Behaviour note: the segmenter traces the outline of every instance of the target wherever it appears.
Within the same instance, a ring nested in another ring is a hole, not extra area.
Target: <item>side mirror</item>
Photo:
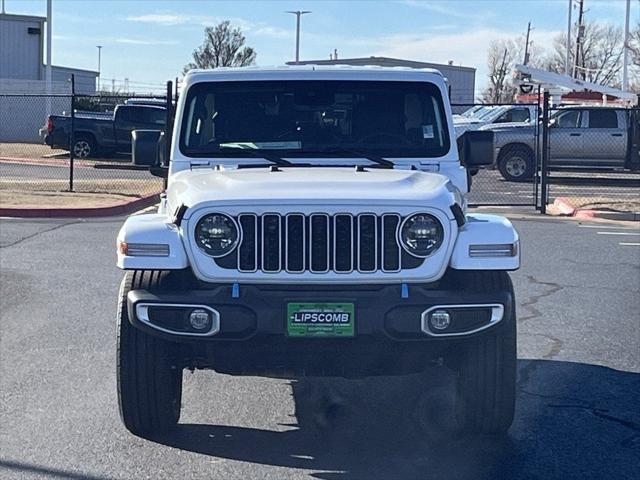
[[[151,174],[162,178],[166,178],[168,174],[168,163],[166,157],[166,138],[164,132],[157,130],[134,130],[132,133],[132,164],[140,166],[148,166]]]
[[[494,162],[494,132],[489,130],[473,130],[464,132],[457,140],[460,159],[462,165],[469,169],[477,169],[478,167],[492,165]]]

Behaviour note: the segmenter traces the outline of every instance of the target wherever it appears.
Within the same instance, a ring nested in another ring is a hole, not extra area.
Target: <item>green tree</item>
[[[204,41],[202,45],[195,50],[192,55],[193,61],[184,66],[184,73],[192,69],[206,69],[211,68],[236,66],[238,67],[251,65],[255,63],[256,53],[254,49],[245,45],[245,38],[240,29],[236,27],[232,27],[229,20],[222,22],[214,27],[206,27],[204,33]]]

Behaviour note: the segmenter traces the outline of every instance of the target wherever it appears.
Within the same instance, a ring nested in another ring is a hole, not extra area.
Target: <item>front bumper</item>
[[[506,319],[509,314],[513,300],[511,293],[482,294],[437,288],[430,284],[420,285],[412,284],[408,286],[396,285],[337,286],[263,285],[220,285],[205,289],[160,293],[134,289],[127,295],[129,319],[135,327],[176,343],[185,366],[211,368],[224,373],[287,376],[304,374],[354,376],[419,372],[434,358],[442,356],[454,346],[471,338],[489,332]],[[304,303],[341,302],[355,304],[355,336],[347,338],[296,338],[287,336],[287,303]],[[212,309],[219,314],[219,326],[212,335],[197,336],[162,331],[137,317],[136,308],[138,304],[199,305]],[[500,305],[504,314],[500,321],[468,334],[434,336],[424,332],[423,313],[438,305],[472,306]]]

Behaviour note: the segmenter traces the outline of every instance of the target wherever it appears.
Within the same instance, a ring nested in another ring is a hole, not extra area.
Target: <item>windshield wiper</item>
[[[302,152],[307,153],[327,154],[336,155],[353,155],[354,157],[358,157],[366,159],[378,165],[382,168],[394,169],[395,163],[378,155],[360,151],[347,149],[323,149],[314,152],[310,152],[305,150]]]
[[[293,166],[294,164],[276,155],[262,151],[251,148],[240,146],[221,145],[218,150],[232,150],[241,151],[243,154],[246,153],[250,156],[263,159],[268,161],[276,165],[281,166]],[[249,165],[241,167],[244,168],[251,167],[254,165]]]

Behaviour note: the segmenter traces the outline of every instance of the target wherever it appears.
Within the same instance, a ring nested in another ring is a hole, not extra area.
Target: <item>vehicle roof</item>
[[[566,105],[562,106],[556,107],[559,110],[582,109],[580,110],[587,109],[599,109],[620,110],[627,110],[630,108],[625,106],[615,105]]]
[[[358,66],[342,65],[295,65],[291,66],[257,67],[247,67],[235,68],[227,67],[204,70],[190,70],[185,77],[185,82],[187,86],[191,84],[209,81],[240,81],[263,80],[343,80],[396,81],[426,81],[440,84],[444,82],[444,77],[440,71],[428,68],[420,69],[404,67]]]

